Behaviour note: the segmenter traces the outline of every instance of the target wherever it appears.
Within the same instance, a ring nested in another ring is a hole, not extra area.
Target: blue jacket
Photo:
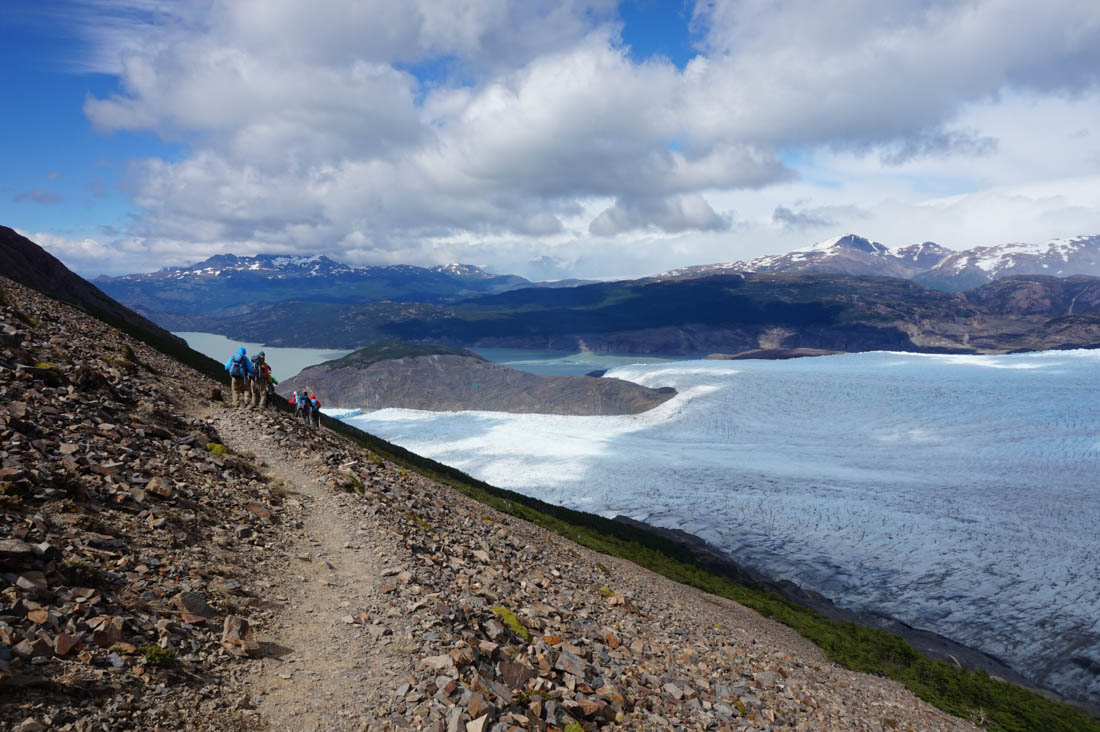
[[[245,377],[253,373],[253,368],[249,360],[246,356],[246,349],[243,347],[239,347],[236,354],[228,359],[225,365],[225,370],[230,373],[232,373],[232,363],[234,359],[239,357],[242,364],[242,372]]]

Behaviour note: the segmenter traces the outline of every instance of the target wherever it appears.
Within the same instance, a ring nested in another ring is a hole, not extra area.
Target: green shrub
[[[151,644],[138,648],[139,652],[143,654],[146,665],[158,667],[173,665],[177,658],[177,652],[171,648],[162,648],[156,644]]]

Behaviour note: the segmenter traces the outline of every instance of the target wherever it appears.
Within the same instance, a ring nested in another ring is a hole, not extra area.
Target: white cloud
[[[1100,5],[1064,0],[1045,4],[1008,0],[819,3],[717,0],[698,4],[693,18],[702,39],[699,55],[681,69],[664,60],[636,63],[620,43],[613,0],[558,2],[475,0],[466,3],[257,0],[131,1],[81,0],[91,52],[82,67],[119,75],[120,93],[85,102],[87,117],[102,131],[148,130],[185,143],[191,151],[179,161],[136,160],[126,181],[139,211],[127,241],[157,263],[219,251],[322,251],[354,261],[438,262],[456,258],[516,269],[544,254],[587,275],[626,274],[776,251],[845,227],[890,241],[938,238],[964,245],[992,242],[1009,228],[1039,239],[1093,222],[1100,207],[1084,177],[1100,162],[1097,73],[1100,68]],[[1028,183],[1059,180],[1082,196],[1020,193]]]
[[[620,200],[593,220],[589,228],[591,233],[598,236],[609,236],[651,227],[671,233],[693,230],[708,231],[721,231],[730,228],[730,220],[716,213],[701,195],[690,194],[660,199]]]

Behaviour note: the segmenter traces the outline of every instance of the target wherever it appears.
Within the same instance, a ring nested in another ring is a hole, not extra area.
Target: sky
[[[198,261],[216,253],[322,253],[352,264],[470,264],[538,279],[626,277],[786,251],[851,232],[897,247],[930,240],[954,249],[1100,233],[1100,3],[1077,0],[696,0],[402,0],[6,0],[0,15],[0,92],[8,103],[0,117],[0,224],[16,228],[84,276],[140,272]]]

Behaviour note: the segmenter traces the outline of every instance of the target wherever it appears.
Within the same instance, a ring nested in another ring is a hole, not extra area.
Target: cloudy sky
[[[196,261],[214,253],[321,252],[350,263],[470,263],[536,278],[633,276],[683,266],[780,252],[852,231],[897,247],[929,239],[954,248],[1100,232],[1100,3],[1077,0],[696,0],[401,0],[8,0],[0,20],[0,88],[6,103],[0,126],[0,222],[30,236],[83,275],[134,272]]]

